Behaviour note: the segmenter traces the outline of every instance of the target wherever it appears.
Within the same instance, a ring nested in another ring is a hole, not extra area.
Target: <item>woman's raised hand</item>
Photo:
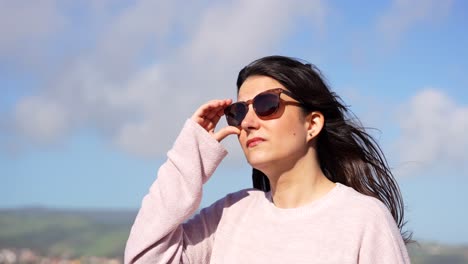
[[[225,127],[221,129],[215,133],[215,128],[220,119],[224,114],[224,109],[233,102],[231,99],[226,99],[222,100],[213,100],[206,103],[196,110],[191,119],[196,122],[211,134],[216,140],[220,141],[229,135],[234,134],[239,134],[240,130],[236,127],[230,126]]]

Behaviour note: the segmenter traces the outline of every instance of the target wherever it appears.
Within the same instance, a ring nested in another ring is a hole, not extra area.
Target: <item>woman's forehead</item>
[[[251,99],[261,92],[275,88],[282,88],[286,90],[284,86],[276,80],[270,77],[266,76],[261,76],[255,75],[257,76],[252,76],[247,78],[241,86],[238,93],[238,101],[245,101]]]

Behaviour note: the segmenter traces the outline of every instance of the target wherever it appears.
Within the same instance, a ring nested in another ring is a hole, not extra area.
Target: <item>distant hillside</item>
[[[29,248],[45,256],[61,256],[72,257],[90,256],[122,258],[126,241],[132,224],[136,215],[137,211],[88,210],[87,211],[39,209],[29,209],[0,210],[0,248]],[[452,246],[433,243],[426,243],[419,241],[419,244],[413,244],[409,247],[412,264],[457,264],[468,263],[468,245]]]
[[[435,243],[429,243],[420,242],[417,244],[412,244],[408,246],[412,264],[468,264],[468,245],[443,245]]]
[[[122,257],[125,244],[131,226],[136,215],[136,211],[104,211],[93,210],[83,211],[40,209],[35,208],[30,209],[0,210],[0,248],[29,248],[45,256],[65,256],[72,257],[85,256]]]

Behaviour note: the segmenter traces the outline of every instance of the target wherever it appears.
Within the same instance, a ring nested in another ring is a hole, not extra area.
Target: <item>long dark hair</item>
[[[239,73],[237,81],[238,91],[246,79],[251,76],[258,75],[271,77],[281,83],[300,100],[306,113],[312,111],[320,111],[324,116],[325,121],[324,126],[317,139],[317,150],[320,166],[327,178],[334,182],[338,182],[350,187],[363,194],[377,198],[387,206],[396,222],[406,244],[411,242],[411,232],[402,232],[404,224],[404,205],[399,188],[380,147],[373,137],[367,133],[357,118],[344,104],[340,97],[330,90],[317,67],[309,63],[305,63],[297,59],[281,56],[269,56],[257,60],[243,68]],[[262,190],[266,192],[270,191],[270,183],[265,174],[254,168],[252,176],[254,188]]]

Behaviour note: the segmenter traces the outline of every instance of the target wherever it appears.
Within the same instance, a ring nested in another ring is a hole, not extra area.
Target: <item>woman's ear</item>
[[[317,111],[315,111],[308,113],[306,117],[307,133],[307,141],[309,142],[313,139],[317,137],[323,128],[324,124],[325,121],[324,116],[321,112]]]

